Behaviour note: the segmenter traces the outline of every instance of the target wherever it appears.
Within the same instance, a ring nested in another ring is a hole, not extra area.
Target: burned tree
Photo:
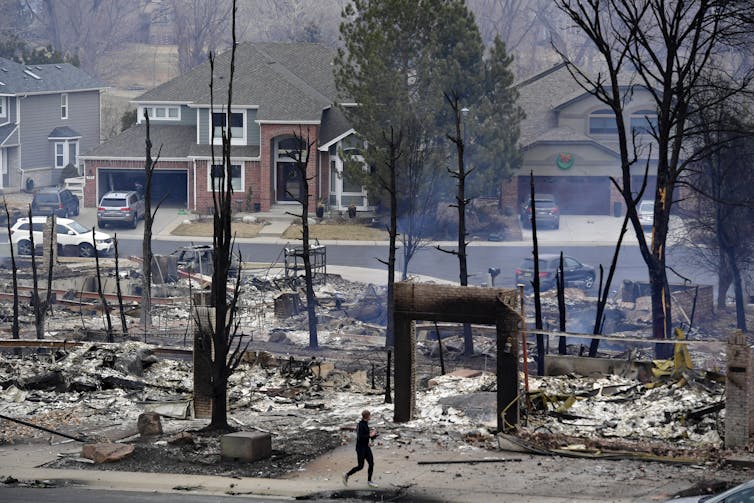
[[[48,235],[48,239],[49,249],[42,253],[47,259],[47,282],[46,295],[44,300],[40,299],[39,289],[38,270],[38,266],[36,258],[36,245],[34,239],[34,226],[31,205],[29,205],[28,213],[31,260],[33,284],[32,299],[34,310],[36,338],[43,340],[47,311],[51,304],[53,270],[57,245],[55,237],[55,215],[53,214],[45,224],[46,231],[43,233]],[[44,238],[42,246],[44,251]]]
[[[657,339],[672,338],[671,299],[666,267],[666,246],[671,211],[679,181],[693,160],[687,157],[685,149],[693,116],[697,112],[691,100],[705,85],[701,77],[709,72],[725,74],[726,70],[718,65],[725,64],[726,58],[715,58],[716,53],[735,44],[750,11],[749,2],[731,2],[720,0],[668,3],[661,0],[557,0],[557,5],[597,48],[601,63],[599,72],[593,73],[579,67],[564,51],[559,51],[572,75],[585,91],[607,106],[615,115],[621,166],[620,182],[614,180],[625,203],[629,219],[638,239],[640,251],[648,269],[651,288],[653,337]],[[631,96],[638,92],[646,93],[655,104],[656,121],[648,121],[651,137],[657,148],[656,171],[656,185],[654,195],[654,222],[651,242],[647,241],[635,209],[643,194],[634,185],[634,167],[644,154],[623,119]],[[751,69],[722,89],[722,99],[736,95],[751,82]],[[657,347],[658,356],[669,357],[669,349]]]
[[[112,321],[110,314],[110,309],[102,287],[102,279],[99,255],[99,251],[95,245],[94,250],[95,264],[97,279],[97,288],[98,296],[102,305],[103,313],[106,319],[106,330],[107,342],[113,343]],[[92,239],[96,244],[95,232],[97,231],[92,227]]]
[[[144,116],[146,127],[144,173],[145,171],[144,202],[145,207],[144,218],[144,226],[142,246],[142,299],[140,315],[140,322],[145,331],[152,325],[151,311],[152,264],[153,260],[152,243],[152,229],[155,215],[167,194],[158,202],[153,213],[151,204],[152,194],[152,180],[155,168],[160,157],[161,147],[158,151],[156,158],[152,159],[152,143],[150,133],[150,123],[148,114],[145,109]]]
[[[122,335],[127,338],[128,334],[128,328],[123,305],[123,300],[119,267],[119,254],[117,234],[113,237],[114,249],[114,260],[116,288],[119,309],[119,313],[122,330]]]
[[[13,299],[13,310],[12,333],[12,339],[20,339],[19,314],[18,279],[15,254],[11,239],[11,218],[5,198],[3,196],[3,201],[6,218],[6,224],[7,230],[11,264],[12,279]]]
[[[314,177],[309,175],[307,171],[311,150],[315,145],[314,141],[310,139],[309,132],[304,133],[300,126],[298,132],[292,132],[295,148],[288,151],[288,155],[294,162],[295,167],[298,173],[298,178],[302,181],[297,194],[288,193],[289,196],[300,204],[300,214],[294,216],[300,218],[302,229],[302,258],[304,263],[305,277],[304,275],[307,304],[309,339],[309,347],[313,349],[318,348],[316,309],[317,300],[313,288],[313,274],[311,262],[311,251],[309,222],[309,181]]]
[[[451,109],[455,132],[445,136],[456,146],[457,158],[457,166],[455,170],[448,168],[451,177],[456,180],[456,191],[455,202],[449,206],[457,208],[458,217],[457,240],[457,249],[453,250],[446,249],[438,245],[437,250],[457,256],[459,264],[459,285],[468,286],[467,248],[466,209],[470,201],[466,194],[466,180],[471,170],[467,170],[465,152],[467,145],[466,124],[463,124],[463,116],[468,115],[468,109],[461,107],[461,96],[455,92],[444,92],[444,97]],[[469,355],[473,354],[473,338],[470,323],[463,324],[464,354]]]
[[[239,252],[239,269],[236,276],[235,287],[229,293],[228,282],[233,256],[234,240],[231,227],[232,217],[232,200],[231,127],[222,127],[221,140],[222,150],[221,163],[216,165],[214,147],[212,149],[212,175],[213,220],[213,268],[211,292],[211,316],[201,317],[196,310],[195,316],[201,335],[202,352],[200,357],[209,360],[210,369],[210,385],[212,397],[211,421],[206,429],[224,431],[230,430],[227,419],[227,395],[228,379],[238,366],[247,345],[242,347],[243,335],[239,333],[239,323],[236,316],[240,292],[241,264]],[[231,20],[233,41],[229,56],[223,54],[223,59],[228,65],[228,76],[224,80],[227,84],[227,101],[224,107],[228,116],[232,106],[236,45],[236,6],[234,1]],[[210,76],[209,86],[210,94],[210,111],[215,110],[214,97],[215,57],[212,53],[209,58]],[[215,132],[212,127],[213,146]]]

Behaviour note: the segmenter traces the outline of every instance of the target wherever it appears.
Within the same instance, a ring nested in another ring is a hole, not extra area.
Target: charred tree
[[[743,33],[750,31],[751,2],[732,2],[721,0],[694,2],[666,2],[662,0],[557,0],[557,5],[596,48],[601,60],[600,70],[594,73],[581,69],[564,51],[557,49],[572,75],[584,90],[612,110],[616,118],[617,139],[621,162],[620,191],[643,258],[647,266],[651,290],[652,312],[652,336],[657,339],[672,339],[671,295],[666,269],[666,249],[670,216],[676,190],[686,170],[698,160],[685,151],[695,115],[701,110],[692,101],[705,87],[703,76],[709,74],[729,75],[727,58],[716,58],[718,51],[737,51]],[[650,134],[657,150],[653,232],[650,243],[645,236],[636,209],[639,200],[633,187],[634,167],[637,160],[637,147],[624,120],[631,96],[637,92],[647,93],[655,105],[656,121],[650,124]],[[723,100],[740,94],[750,86],[753,70],[746,68],[719,90]],[[673,347],[659,343],[654,350],[659,358],[669,358]]]
[[[456,170],[448,168],[449,175],[456,180],[456,192],[455,203],[449,206],[457,208],[458,219],[457,240],[457,250],[446,249],[438,245],[437,250],[458,256],[459,265],[459,285],[468,286],[467,248],[466,213],[466,208],[470,201],[466,195],[466,180],[471,171],[466,169],[465,159],[466,139],[466,126],[462,122],[463,115],[468,113],[467,109],[461,107],[459,94],[452,92],[443,93],[446,103],[450,106],[454,121],[455,133],[446,135],[448,140],[456,146],[457,162]],[[468,356],[473,354],[473,338],[470,324],[466,323],[463,325],[464,355]]]
[[[161,146],[155,159],[152,158],[152,150],[153,146],[150,134],[150,123],[148,114],[145,109],[144,118],[146,127],[145,148],[145,158],[144,171],[145,175],[144,198],[145,211],[144,216],[144,226],[142,246],[142,298],[140,314],[140,323],[145,331],[152,326],[151,310],[152,266],[153,259],[152,244],[152,231],[154,219],[160,205],[167,195],[163,196],[152,212],[152,178],[161,153]]]
[[[15,251],[12,244],[11,235],[11,219],[5,198],[3,197],[4,206],[6,217],[6,224],[8,236],[8,240],[10,251],[13,297],[13,309],[12,332],[12,339],[20,339],[19,314],[18,279],[15,255]]]
[[[312,178],[308,174],[307,169],[309,162],[311,150],[315,145],[315,141],[310,139],[309,132],[305,136],[301,126],[298,132],[292,132],[298,148],[288,154],[294,162],[301,184],[298,194],[287,193],[300,204],[301,213],[293,216],[300,218],[302,229],[302,258],[304,263],[305,277],[304,275],[307,304],[308,325],[309,335],[309,348],[314,349],[318,348],[318,341],[316,311],[317,300],[313,289],[313,274],[311,262],[311,251],[309,221],[309,183]]]
[[[562,251],[561,250],[558,271],[556,276],[557,294],[559,318],[559,331],[564,333],[566,330],[566,316],[565,293],[564,260]],[[565,335],[558,338],[558,352],[561,356],[567,354],[567,343]]]
[[[51,302],[51,292],[54,258],[54,250],[57,245],[54,238],[55,216],[52,214],[51,229],[49,243],[50,247],[49,252],[44,255],[49,254],[47,273],[47,290],[45,300],[40,299],[39,289],[38,266],[36,258],[36,245],[34,241],[33,222],[31,206],[29,204],[28,215],[30,226],[29,236],[30,240],[31,258],[33,284],[32,299],[34,310],[36,338],[40,340],[44,338],[44,334],[47,310]],[[45,223],[47,226],[50,222]]]
[[[227,125],[221,128],[222,135],[221,140],[222,149],[221,164],[216,164],[214,148],[215,128],[212,128],[212,152],[211,159],[212,179],[213,214],[213,267],[211,297],[213,317],[202,318],[198,315],[196,321],[202,335],[202,344],[205,350],[200,357],[209,359],[212,400],[211,421],[206,430],[229,431],[230,427],[227,420],[227,393],[228,379],[237,368],[248,345],[242,345],[244,335],[239,333],[239,322],[237,318],[237,305],[241,289],[240,280],[242,275],[240,251],[238,255],[238,270],[234,287],[229,295],[228,281],[233,258],[234,238],[232,231],[232,179],[233,167],[231,163],[231,128]],[[236,4],[234,0],[232,11],[231,26],[232,42],[228,63],[228,76],[224,80],[227,84],[226,118],[232,108],[236,47]],[[214,77],[216,58],[212,53],[209,58],[210,68],[210,112],[214,111]]]
[[[536,336],[537,352],[537,371],[540,376],[544,375],[544,363],[545,351],[544,334],[541,333],[543,326],[541,299],[540,293],[541,285],[539,271],[539,253],[537,229],[536,216],[535,191],[533,172],[530,175],[530,193],[531,215],[531,225],[533,245],[533,271],[532,286],[534,295],[535,311],[535,328],[539,331]]]
[[[122,335],[127,338],[128,334],[128,328],[124,310],[120,277],[119,264],[119,254],[117,234],[113,238],[114,246],[114,259],[115,273],[116,289],[119,308],[119,312],[122,330]]]
[[[600,264],[600,278],[598,290],[598,296],[597,309],[595,317],[595,322],[593,330],[594,335],[602,334],[604,323],[604,314],[605,308],[609,295],[612,282],[617,266],[620,251],[624,237],[628,229],[628,213],[624,218],[618,240],[616,244],[615,249],[608,274],[603,287],[603,269]],[[599,339],[595,339],[590,340],[589,357],[596,357],[599,345]]]
[[[114,342],[112,328],[112,323],[109,306],[102,287],[102,280],[100,263],[99,258],[99,251],[95,245],[94,249],[95,263],[97,279],[97,288],[98,294],[106,321],[106,328],[107,342],[111,343]],[[96,244],[95,234],[95,230],[93,227],[92,232],[92,239]]]

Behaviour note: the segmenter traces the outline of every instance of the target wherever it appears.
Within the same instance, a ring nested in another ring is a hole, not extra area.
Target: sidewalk
[[[244,478],[171,474],[124,472],[105,470],[57,470],[37,467],[55,459],[59,453],[77,451],[82,445],[75,442],[65,444],[0,446],[0,477],[11,476],[21,481],[43,480],[58,484],[74,484],[96,489],[184,494],[191,487],[190,494],[268,496],[277,499],[303,499],[313,494],[323,499],[394,500],[399,493],[403,495],[398,501],[441,501],[465,503],[509,502],[522,503],[630,503],[642,501],[662,501],[673,492],[689,486],[685,480],[664,480],[649,468],[645,477],[636,478],[635,473],[642,473],[642,468],[631,469],[631,473],[623,474],[621,465],[607,461],[573,459],[500,451],[483,451],[470,447],[467,451],[445,450],[434,438],[410,443],[387,440],[374,446],[375,462],[374,479],[379,487],[374,489],[367,486],[365,470],[354,475],[345,488],[340,477],[356,462],[352,444],[338,448],[282,479]],[[621,472],[618,476],[610,476],[612,471]]]

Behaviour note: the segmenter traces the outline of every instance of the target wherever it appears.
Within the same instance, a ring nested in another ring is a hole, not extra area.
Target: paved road
[[[0,491],[0,503],[98,503],[102,502],[115,503],[207,503],[222,503],[239,502],[239,497],[230,496],[175,494],[156,492],[128,492],[70,487],[66,488],[12,488],[3,487]],[[256,497],[244,495],[242,502],[259,503],[278,502],[281,498],[270,498]]]

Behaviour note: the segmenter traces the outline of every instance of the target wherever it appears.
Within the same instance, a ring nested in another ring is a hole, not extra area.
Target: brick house
[[[611,176],[620,180],[621,174],[615,117],[607,107],[581,88],[573,79],[563,63],[515,84],[519,94],[519,104],[525,111],[526,117],[521,124],[520,144],[523,151],[522,169],[503,186],[503,205],[517,210],[521,201],[528,200],[530,192],[530,172],[534,175],[536,192],[555,194],[562,214],[618,214],[625,211],[623,199],[610,180]],[[632,187],[640,187],[646,163],[650,164],[648,185],[643,198],[654,199],[656,159],[648,158],[652,137],[647,133],[650,123],[656,120],[655,103],[647,91],[640,88],[634,88],[630,101],[626,107],[625,124],[636,133],[636,144],[639,157],[633,167],[635,171]]]
[[[34,65],[24,65],[0,57],[0,189],[10,189],[14,190],[59,184],[64,167],[70,164],[78,168],[79,154],[96,146],[100,140],[100,94],[106,87],[103,83],[76,67],[67,63]]]
[[[237,47],[231,111],[227,111],[227,86],[230,52],[216,57],[213,97],[210,93],[210,64],[206,63],[145,93],[134,101],[139,112],[137,124],[82,156],[86,178],[84,205],[92,207],[106,191],[131,189],[144,181],[145,131],[144,111],[149,115],[153,158],[160,155],[153,179],[153,195],[170,205],[206,214],[212,206],[213,162],[218,165],[221,157],[220,136],[223,128],[229,128],[232,136],[231,161],[234,208],[265,211],[274,205],[294,204],[300,192],[301,181],[290,154],[300,148],[294,134],[314,142],[307,166],[310,210],[323,198],[335,209],[345,209],[353,202],[360,209],[367,209],[366,192],[349,182],[337,153],[339,148],[348,148],[354,133],[334,104],[337,100],[332,69],[334,50],[319,44],[303,43],[244,43]]]

